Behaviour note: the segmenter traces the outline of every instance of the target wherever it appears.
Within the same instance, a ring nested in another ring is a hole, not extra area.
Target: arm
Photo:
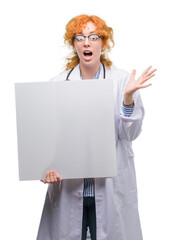
[[[145,88],[151,86],[151,84],[143,84],[152,77],[156,75],[153,73],[157,70],[155,69],[150,71],[151,67],[151,66],[145,70],[137,80],[135,80],[135,76],[136,72],[137,71],[133,70],[129,80],[128,81],[125,88],[123,95],[123,101],[124,105],[127,105],[131,107],[134,105],[133,111],[131,115],[127,116],[124,114],[123,109],[122,109],[120,117],[119,126],[119,138],[122,139],[129,141],[132,141],[138,137],[141,131],[141,128],[144,115],[144,110],[138,89]]]
[[[145,81],[146,82],[155,75],[154,73],[157,69],[150,70],[152,66],[149,66],[141,75],[136,81],[135,78],[136,71],[135,69],[133,70],[130,78],[125,89],[124,96],[124,104],[127,105],[132,105],[133,103],[133,96],[136,91],[140,89],[148,87],[152,85],[151,83],[147,84],[144,85]]]

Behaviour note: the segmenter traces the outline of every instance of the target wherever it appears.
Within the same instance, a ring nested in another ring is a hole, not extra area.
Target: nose
[[[84,46],[89,46],[90,45],[90,41],[88,37],[86,37],[84,41]]]

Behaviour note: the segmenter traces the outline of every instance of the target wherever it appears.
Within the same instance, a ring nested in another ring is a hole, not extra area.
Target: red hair
[[[64,40],[67,45],[72,46],[74,45],[74,41],[72,37],[79,33],[81,33],[83,28],[85,27],[88,22],[92,22],[96,27],[96,33],[102,36],[103,36],[103,46],[105,47],[105,51],[101,54],[100,59],[101,63],[102,63],[107,67],[111,67],[112,63],[108,57],[107,52],[109,52],[114,45],[113,34],[113,30],[112,28],[107,26],[104,20],[94,15],[80,15],[71,19],[66,26],[66,31],[64,36]],[[73,52],[71,57],[67,57],[66,60],[67,61],[66,66],[66,70],[73,68],[79,64],[79,58],[76,52]]]

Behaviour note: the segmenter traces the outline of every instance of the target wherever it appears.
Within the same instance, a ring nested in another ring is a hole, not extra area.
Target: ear
[[[74,45],[73,44],[72,49],[75,53],[76,49]]]
[[[103,41],[102,44],[102,51],[103,53],[106,49],[106,43],[105,45]]]
[[[106,49],[106,47],[102,47],[101,53],[104,53]]]

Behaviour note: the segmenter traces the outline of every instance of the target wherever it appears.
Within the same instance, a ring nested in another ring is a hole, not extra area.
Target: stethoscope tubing
[[[74,69],[73,67],[69,72],[66,78],[66,81],[70,81],[69,77],[71,73]],[[103,68],[103,77],[105,80],[106,74],[106,72],[104,64],[102,64]]]

